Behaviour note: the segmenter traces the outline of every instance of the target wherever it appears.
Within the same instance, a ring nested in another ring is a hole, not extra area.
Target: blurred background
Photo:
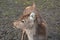
[[[0,40],[21,40],[21,36],[22,32],[20,29],[16,29],[12,28],[14,27],[12,23],[13,21],[18,19],[19,17],[23,12],[24,8],[30,5],[32,5],[32,2],[33,0],[0,0]],[[37,7],[40,12],[40,13],[42,16],[46,21],[48,25],[48,40],[60,40],[60,0],[34,0],[34,1]],[[27,40],[26,38],[25,40]]]

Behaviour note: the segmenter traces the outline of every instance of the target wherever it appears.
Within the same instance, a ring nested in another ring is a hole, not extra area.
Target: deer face
[[[34,24],[35,26],[35,21],[36,17],[34,12],[32,12],[29,14],[30,15],[20,20],[18,20],[13,23],[16,28],[23,29],[28,29],[33,28]]]

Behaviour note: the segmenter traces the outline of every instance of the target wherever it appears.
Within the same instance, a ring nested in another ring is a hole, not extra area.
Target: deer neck
[[[35,36],[36,34],[36,25],[34,25],[32,29],[26,29],[26,33],[28,37],[29,40],[35,40],[34,34]]]

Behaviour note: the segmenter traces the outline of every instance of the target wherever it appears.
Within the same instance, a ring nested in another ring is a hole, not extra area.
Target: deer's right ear
[[[29,17],[30,20],[35,20],[35,13],[33,12],[32,11]]]
[[[41,26],[46,26],[47,24],[45,20],[40,16],[38,16],[37,19],[38,24],[41,24]]]

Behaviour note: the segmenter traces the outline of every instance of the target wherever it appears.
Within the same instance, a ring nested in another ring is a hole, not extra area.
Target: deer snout
[[[18,28],[17,27],[19,24],[16,20],[14,23],[13,21],[14,28]]]
[[[23,23],[22,23],[19,21],[15,21],[14,23],[13,21],[14,28],[23,29],[24,29],[24,27]]]
[[[13,22],[13,25],[16,26],[18,24],[15,22]]]

